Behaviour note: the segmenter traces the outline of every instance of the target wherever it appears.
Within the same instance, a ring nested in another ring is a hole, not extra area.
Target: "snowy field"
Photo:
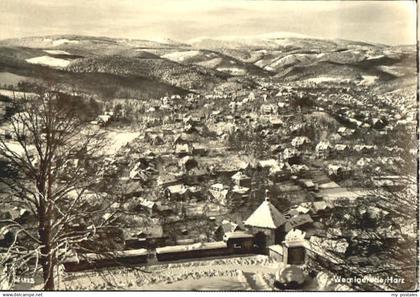
[[[111,155],[117,153],[118,150],[122,147],[129,143],[139,136],[140,136],[140,132],[122,131],[107,131],[106,136],[108,144],[104,153],[107,154]]]
[[[361,79],[360,84],[365,85],[371,85],[375,83],[379,78],[378,76],[364,75],[362,75],[362,81]]]
[[[31,59],[26,59],[26,62],[33,64],[37,64],[44,65],[52,67],[59,67],[63,68],[69,65],[71,61],[65,60],[66,59],[55,58],[48,56],[39,56],[41,57],[29,58]]]
[[[319,76],[321,77],[306,79],[305,81],[317,83],[330,82],[346,82],[350,81],[348,79],[344,79],[336,77]]]
[[[218,67],[217,69],[218,71],[227,72],[233,75],[245,75],[247,70],[239,68],[235,67]]]
[[[14,86],[18,85],[19,82],[24,81],[30,79],[30,78],[12,73],[8,72],[0,72],[0,82],[4,85],[14,85]]]
[[[71,54],[67,52],[62,50],[45,50],[43,51],[49,54],[56,55],[69,55]]]
[[[0,95],[5,96],[11,98],[21,99],[24,98],[29,98],[37,96],[35,93],[24,92],[7,90],[3,89],[0,89]]]
[[[52,42],[54,46],[57,46],[65,44],[78,44],[79,42],[79,40],[71,40],[63,38],[61,39],[53,40]]]
[[[201,54],[201,52],[199,51],[182,51],[180,52],[175,52],[164,55],[161,57],[177,62],[182,62],[186,59],[192,58]]]

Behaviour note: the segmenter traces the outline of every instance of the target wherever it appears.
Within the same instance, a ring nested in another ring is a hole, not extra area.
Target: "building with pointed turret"
[[[249,228],[251,232],[255,235],[255,242],[260,248],[264,248],[270,245],[281,243],[284,238],[284,226],[286,222],[286,218],[270,201],[268,194],[267,190],[265,199],[259,207],[245,220],[244,225]]]

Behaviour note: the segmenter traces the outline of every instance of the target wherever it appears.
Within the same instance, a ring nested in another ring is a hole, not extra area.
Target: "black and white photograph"
[[[386,1],[166,0],[0,0],[0,293],[2,297],[38,297],[64,293],[82,297],[99,290],[110,295],[155,292],[278,292],[306,294],[321,292],[334,295],[338,292],[387,292],[386,296],[400,296],[392,292],[406,292],[404,296],[417,296],[419,279],[418,120],[418,91],[417,2],[412,0]]]

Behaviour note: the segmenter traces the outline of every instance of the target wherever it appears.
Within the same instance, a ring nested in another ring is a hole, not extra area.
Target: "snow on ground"
[[[367,58],[367,60],[375,60],[380,59],[386,57],[383,55],[369,55],[368,53]]]
[[[247,70],[239,68],[235,67],[218,67],[216,70],[223,72],[227,72],[233,75],[245,75]]]
[[[21,156],[25,156],[25,150],[22,146],[22,145],[15,141],[5,142],[7,148],[15,154]],[[32,148],[34,148],[33,146]]]
[[[370,85],[374,84],[379,77],[377,76],[366,75],[362,75],[362,81],[361,79],[360,84],[366,85]]]
[[[204,55],[208,58],[213,58],[217,56],[216,54],[212,53],[208,53]]]
[[[275,273],[279,268],[281,264],[265,255],[252,255],[250,256],[240,256],[220,258],[209,258],[198,260],[186,260],[167,263],[160,263],[153,265],[139,266],[134,269],[124,268],[113,268],[91,271],[71,273],[65,273],[61,279],[60,289],[115,289],[138,290],[261,290],[272,290],[272,281],[266,281],[273,279]]]
[[[39,64],[54,67],[65,67],[69,65],[70,63],[70,61],[58,58],[54,58],[49,56],[39,56],[41,57],[29,58],[31,59],[26,59],[26,62],[33,64]]]
[[[270,64],[270,66],[274,68],[283,66],[288,65],[303,64],[307,64],[311,63],[317,59],[317,54],[291,54],[278,59],[274,59]]]
[[[65,44],[77,44],[80,42],[77,40],[61,39],[56,39],[58,40],[53,40],[52,42],[54,46],[57,46]]]
[[[49,54],[58,55],[69,55],[71,54],[67,52],[62,50],[42,50],[45,52]]]
[[[7,72],[0,72],[0,81],[1,81],[3,85],[17,85],[19,82],[24,81],[29,79],[29,78],[24,76],[13,74],[15,73]]]
[[[183,62],[185,59],[194,57],[198,55],[200,55],[200,51],[181,51],[179,52],[175,52],[164,55],[161,57],[177,62]]]
[[[336,201],[337,199],[346,198],[350,201],[353,201],[362,196],[366,192],[360,191],[352,191],[342,187],[337,187],[339,188],[320,189],[320,194],[324,197],[326,201]]]
[[[110,144],[106,146],[106,151],[103,153],[108,154],[115,154],[119,149],[132,141],[140,135],[140,133],[138,132],[134,132],[126,131],[128,132],[118,131],[110,131],[106,133],[106,137],[109,143]]]
[[[197,63],[196,64],[201,66],[213,68],[220,64],[223,60],[222,58],[218,57],[216,57],[216,58],[205,61],[204,61]]]
[[[327,82],[338,81],[336,82],[344,81],[346,81],[341,78],[333,77],[321,76],[314,78],[306,79],[306,81],[318,83]]]
[[[166,37],[162,36],[147,36],[146,39],[148,41],[150,41],[163,44],[177,44],[178,42]]]
[[[378,69],[382,70],[382,71],[398,77],[400,77],[404,76],[404,72],[406,69],[405,67],[397,66],[393,66],[381,65],[383,66],[379,66]]]
[[[0,89],[0,95],[8,97],[14,99],[12,98],[20,99],[25,98],[25,97],[29,99],[29,98],[37,96],[35,93],[24,92],[8,90],[4,89]]]
[[[190,291],[194,290],[205,291],[216,291],[220,290],[233,291],[243,291],[252,290],[248,283],[239,277],[231,276],[233,277],[217,277],[209,278],[207,277],[195,280],[194,279],[190,280],[190,279],[168,284],[156,284],[144,287],[143,290],[186,290]]]
[[[7,148],[6,152],[9,156],[13,154],[11,152],[16,155],[21,157],[25,157],[27,154],[35,156],[31,159],[31,163],[35,163],[37,159],[36,149],[34,145],[28,145],[24,148],[19,142],[15,141],[5,141],[5,147]],[[0,132],[3,132],[3,128],[1,126],[0,128]],[[18,126],[22,126],[24,125],[20,125]]]
[[[268,33],[254,35],[242,36],[229,35],[213,37],[207,36],[203,36],[191,39],[186,42],[191,43],[195,43],[204,41],[209,39],[227,41],[242,42],[247,40],[254,41],[259,41],[269,39],[277,39],[300,38],[306,38],[309,36],[303,34],[288,32],[272,32]]]
[[[311,38],[307,35],[297,33],[289,32],[271,32],[269,33],[265,33],[258,35],[257,36],[257,37],[265,39],[267,38],[270,39],[289,38]]]

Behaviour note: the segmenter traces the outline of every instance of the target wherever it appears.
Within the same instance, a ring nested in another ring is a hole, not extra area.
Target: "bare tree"
[[[77,108],[66,103],[60,93],[50,89],[38,91],[35,99],[17,101],[20,112],[11,117],[9,129],[12,140],[0,139],[0,158],[7,163],[6,173],[0,179],[0,184],[5,185],[3,207],[26,209],[30,214],[31,220],[24,222],[11,218],[0,221],[4,226],[13,231],[13,239],[11,245],[3,249],[2,264],[13,262],[16,270],[22,273],[36,273],[41,269],[45,290],[55,290],[54,269],[60,265],[71,250],[89,250],[94,240],[107,227],[109,220],[102,217],[112,203],[108,197],[94,193],[101,181],[96,173],[96,169],[101,161],[100,154],[104,146],[104,139],[98,129],[87,126],[79,117]]]
[[[324,255],[313,253],[312,269],[316,271],[328,271],[339,277],[346,278],[362,278],[369,276],[385,281],[384,282],[346,283],[356,290],[413,290],[417,285],[417,266],[413,265],[417,257],[417,230],[407,231],[402,229],[409,225],[416,226],[416,218],[418,202],[416,192],[417,186],[415,177],[400,176],[401,186],[386,188],[376,186],[372,183],[366,196],[353,202],[343,201],[341,206],[337,207],[332,215],[323,222],[327,233],[321,241],[325,244],[315,243],[314,250],[322,250]],[[347,242],[348,246],[345,253],[339,252],[335,244],[340,241]],[[376,173],[369,172],[372,180],[379,177]]]

